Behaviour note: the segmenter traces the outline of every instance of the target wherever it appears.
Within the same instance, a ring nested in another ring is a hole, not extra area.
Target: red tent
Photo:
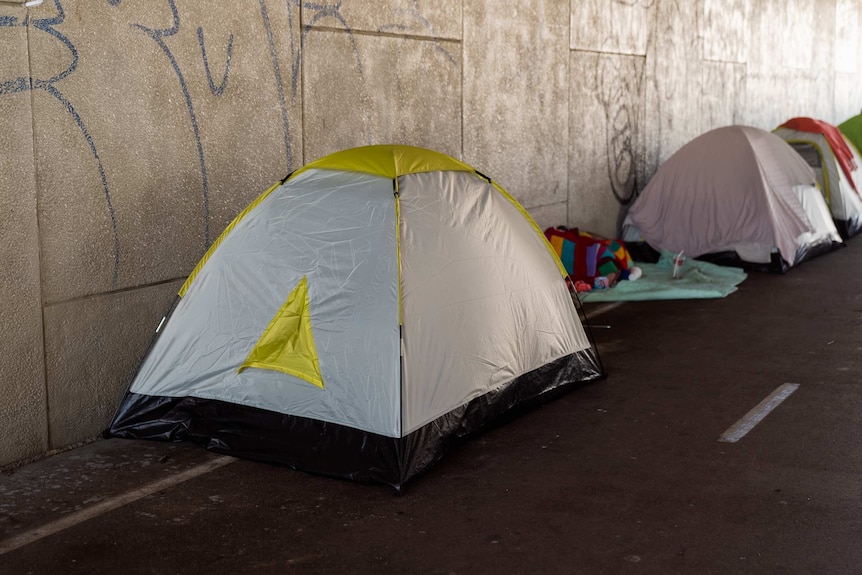
[[[823,134],[827,140],[840,166],[851,186],[859,193],[856,188],[852,173],[857,167],[855,163],[853,155],[844,137],[837,127],[823,121],[805,117],[797,117],[787,121],[781,127],[807,132],[818,133]]]

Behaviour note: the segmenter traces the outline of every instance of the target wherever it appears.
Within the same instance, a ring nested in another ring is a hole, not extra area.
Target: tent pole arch
[[[247,215],[256,208],[274,191],[290,178],[292,174],[274,184],[259,196],[250,204],[235,218],[231,222],[213,243],[195,267],[181,288],[179,292],[180,297],[183,297],[201,270],[213,253],[224,240]]]
[[[787,139],[788,144],[793,144],[810,145],[817,153],[823,167],[820,170],[823,175],[824,183],[824,190],[821,190],[828,207],[832,208],[831,187],[828,171],[825,167],[825,157],[821,146],[815,142],[809,140],[793,139]]]

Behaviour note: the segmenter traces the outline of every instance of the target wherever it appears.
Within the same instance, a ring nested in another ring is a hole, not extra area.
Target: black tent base
[[[771,253],[770,261],[761,263],[744,260],[734,251],[724,251],[702,254],[695,259],[723,266],[741,268],[748,272],[760,272],[784,274],[792,267],[782,258],[778,252]],[[816,244],[800,247],[796,254],[796,266],[814,257],[845,246],[843,243],[828,240]],[[625,244],[634,260],[649,263],[656,263],[659,259],[661,253],[644,242],[633,242]]]
[[[790,268],[789,264],[776,252],[771,254],[770,261],[765,263],[745,261],[734,251],[725,251],[706,254],[697,257],[698,260],[707,262],[723,266],[741,268],[747,272],[761,272],[783,274],[787,272]]]
[[[625,242],[626,249],[634,262],[655,263],[660,259],[660,252],[644,241],[632,241],[628,242]]]
[[[376,482],[388,484],[401,494],[405,482],[424,472],[450,450],[454,443],[537,405],[581,384],[603,378],[604,373],[593,349],[589,348],[545,365],[440,417],[403,437],[393,438],[341,425],[215,400],[190,397],[164,397],[128,393],[105,436],[166,441],[192,441],[213,451],[237,457],[283,465],[299,470],[361,482]]]
[[[846,240],[858,233],[862,230],[862,220],[858,215],[849,220],[832,219],[842,239]]]
[[[749,262],[741,259],[736,252],[731,251],[700,255],[697,259],[720,265],[739,267],[747,271],[785,274],[792,267],[776,252],[771,254],[771,261],[767,263],[761,263]],[[842,243],[828,240],[816,244],[800,247],[796,254],[794,268],[815,257],[846,246]]]

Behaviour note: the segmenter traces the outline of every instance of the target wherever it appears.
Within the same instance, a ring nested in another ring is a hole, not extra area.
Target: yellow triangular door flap
[[[307,277],[303,276],[271,321],[246,359],[238,369],[238,374],[248,368],[274,370],[289,374],[306,381],[322,389],[324,385],[319,365],[319,361],[313,336],[310,314]]]

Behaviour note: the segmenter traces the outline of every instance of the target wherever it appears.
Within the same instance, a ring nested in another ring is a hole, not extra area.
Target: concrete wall
[[[496,179],[527,207],[541,226],[565,224],[614,235],[621,204],[643,187],[658,165],[689,139],[713,127],[738,122],[771,129],[788,117],[807,114],[836,124],[862,109],[859,0],[539,0],[523,3],[498,0],[359,0],[306,3],[299,0],[188,1],[50,0],[28,9],[21,0],[0,1],[0,320],[5,328],[0,335],[0,466],[94,437],[105,427],[154,328],[184,278],[217,235],[244,206],[277,179],[305,163],[338,149],[374,143],[405,143],[433,148],[464,160]]]

